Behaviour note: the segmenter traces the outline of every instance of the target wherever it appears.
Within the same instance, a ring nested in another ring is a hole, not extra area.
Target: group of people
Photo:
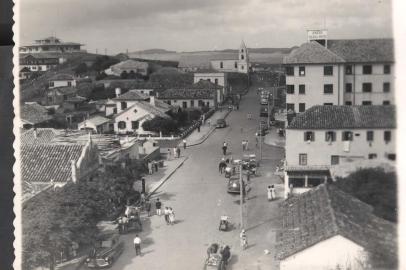
[[[159,163],[157,161],[153,160],[154,161],[148,161],[147,164],[148,167],[148,171],[150,175],[153,174],[153,173],[158,171]]]
[[[176,147],[172,148],[172,151],[169,147],[167,150],[167,159],[170,160],[172,159],[172,154],[174,158],[179,158],[181,153],[181,150],[179,146]]]
[[[276,197],[275,189],[274,185],[269,185],[267,188],[267,195],[268,201],[271,201],[277,198]]]
[[[219,269],[225,269],[231,257],[230,247],[228,245],[222,246],[220,246],[216,243],[214,243],[210,245],[207,250],[207,259],[210,260],[210,256],[213,254],[217,254],[218,250],[221,257],[220,264],[218,268]]]
[[[175,224],[175,213],[172,207],[165,207],[164,212],[163,210],[165,220],[167,224],[167,225],[171,225]],[[157,216],[161,216],[162,214],[162,202],[157,198],[155,203],[156,213]]]
[[[246,139],[242,140],[242,147],[243,151],[247,151],[248,149],[248,141],[249,140]]]

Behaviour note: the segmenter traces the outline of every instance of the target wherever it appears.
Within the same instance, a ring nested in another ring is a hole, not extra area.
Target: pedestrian
[[[256,143],[256,147],[258,147],[259,140],[258,137],[258,133],[255,134]]]
[[[245,250],[248,246],[247,236],[245,230],[243,229],[240,234],[240,244],[243,250]]]
[[[165,207],[164,212],[164,216],[166,224],[169,225],[169,208],[167,207]]]
[[[249,141],[247,140],[245,140],[246,147],[245,145],[246,149],[247,152],[249,149]]]
[[[197,127],[197,131],[200,132],[200,128],[201,124],[199,123]]]
[[[238,102],[236,106],[237,110],[239,110],[239,104]]]
[[[125,214],[122,218],[122,223],[123,229],[122,229],[124,233],[126,233],[128,229],[128,225],[129,221],[127,216]]]
[[[207,121],[208,126],[210,127],[211,125],[211,120],[209,118]]]
[[[155,172],[158,172],[158,162],[154,160],[153,162],[154,166]]]
[[[156,212],[156,213],[159,217],[161,214],[161,208],[162,204],[159,199],[158,197],[155,204]]]
[[[153,173],[153,171],[152,164],[149,160],[147,164],[149,173],[151,176]]]
[[[243,151],[246,151],[246,140],[242,140],[242,145]]]
[[[151,215],[151,203],[148,198],[146,200],[145,207],[147,214],[148,217],[152,216]]]
[[[175,221],[175,215],[174,211],[170,206],[169,208],[169,223],[172,225],[174,225]]]
[[[272,200],[276,199],[276,194],[274,185],[271,185],[271,190]]]
[[[227,144],[224,140],[222,148],[223,152],[224,157],[225,156],[227,152]]]
[[[186,149],[186,145],[187,145],[186,139],[183,139],[183,148]]]
[[[220,269],[226,269],[226,267],[231,256],[230,249],[228,245],[226,245],[220,252],[221,256]]]
[[[269,185],[267,188],[267,195],[268,201],[269,201],[273,200],[272,193],[272,187]]]
[[[173,149],[173,154],[174,158],[177,158],[177,149],[175,146]]]
[[[145,194],[142,192],[140,196],[140,200],[142,208],[145,204]]]
[[[167,160],[170,160],[171,158],[171,151],[169,147],[167,150]]]
[[[133,242],[134,242],[134,246],[136,254],[136,256],[139,255],[141,255],[141,242],[142,242],[139,236],[137,235],[139,234],[137,234],[134,239]]]
[[[177,159],[178,158],[180,158],[181,150],[179,146],[176,148]]]
[[[146,194],[146,181],[144,177],[141,178],[142,189],[142,193]]]

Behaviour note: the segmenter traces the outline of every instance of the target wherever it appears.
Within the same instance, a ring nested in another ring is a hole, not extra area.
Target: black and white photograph
[[[91,269],[138,270],[390,270],[401,269],[399,243],[400,206],[399,133],[400,104],[398,78],[404,75],[397,64],[399,45],[394,22],[395,0],[334,0],[330,1],[268,0],[14,0],[14,156],[15,270],[86,270]]]

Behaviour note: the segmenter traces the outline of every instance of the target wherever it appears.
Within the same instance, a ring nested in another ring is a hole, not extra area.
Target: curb
[[[147,196],[145,197],[149,198],[167,181],[184,163],[189,157],[187,155],[182,162],[168,175],[162,180],[160,180],[159,184],[154,187],[151,191],[149,191]]]

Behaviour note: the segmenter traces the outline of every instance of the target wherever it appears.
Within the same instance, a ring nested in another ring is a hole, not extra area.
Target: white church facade
[[[249,56],[247,48],[244,42],[245,41],[242,41],[238,52],[238,56],[234,59],[229,59],[211,60],[210,63],[212,69],[223,72],[229,72],[248,73],[249,71]]]

